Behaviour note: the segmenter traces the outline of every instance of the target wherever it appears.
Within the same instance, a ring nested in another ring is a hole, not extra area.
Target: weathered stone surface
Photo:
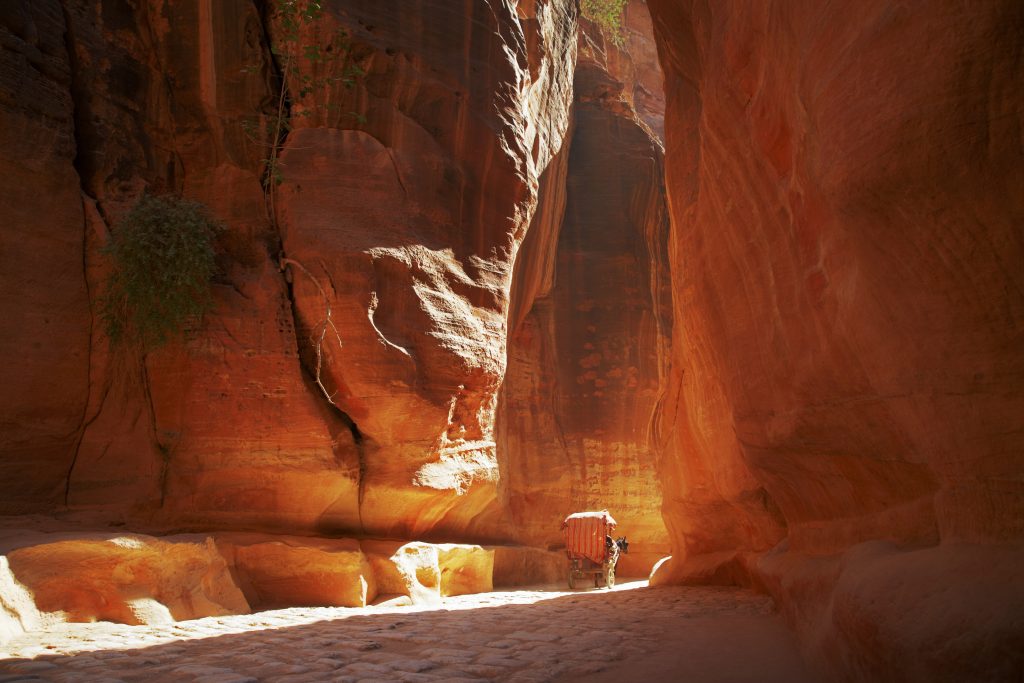
[[[254,7],[241,3],[156,4],[114,8],[91,2],[71,2],[68,9],[72,29],[68,37],[76,56],[74,95],[79,109],[82,183],[98,200],[89,225],[90,284],[99,292],[104,270],[94,251],[104,243],[108,220],[116,231],[117,218],[145,185],[158,191],[176,189],[207,204],[229,228],[221,240],[223,275],[214,289],[215,307],[200,329],[190,330],[186,341],[140,359],[108,346],[100,333],[94,334],[92,391],[86,429],[71,478],[67,503],[78,509],[112,508],[112,512],[158,525],[206,527],[246,525],[278,529],[315,528],[322,523],[358,527],[355,494],[358,465],[349,429],[323,410],[302,374],[287,288],[268,250],[277,238],[269,232],[258,175],[262,149],[247,140],[242,123],[256,117],[269,90],[259,75],[244,68],[264,64],[261,19]],[[170,29],[195,25],[196,31]]]
[[[1024,536],[1020,415],[1024,414],[1022,335],[1024,251],[1019,228],[1024,210],[1020,123],[1019,57],[1024,18],[1019,3],[935,4],[923,13],[881,2],[811,3],[679,3],[650,0],[667,84],[666,163],[674,233],[671,250],[675,294],[674,390],[663,427],[674,443],[662,466],[666,520],[673,534],[677,570],[685,570],[685,556],[734,549],[765,550],[786,534],[788,553],[799,559],[783,566],[775,590],[790,614],[813,612],[834,601],[838,608],[827,623],[796,619],[807,643],[836,638],[846,653],[814,649],[849,677],[873,678],[872,652],[889,648],[890,676],[933,680],[921,671],[940,672],[960,632],[943,619],[881,645],[867,635],[900,619],[910,604],[879,598],[897,591],[873,574],[876,564],[849,558],[845,574],[824,572],[798,589],[817,556],[839,555],[862,541],[881,539],[912,545],[979,543],[963,553],[985,557],[985,544],[1019,544]],[[970,595],[965,581],[943,560],[944,571],[921,572],[912,598],[914,613],[933,614],[943,590]],[[1008,573],[981,563],[969,563],[973,582],[998,585],[1011,604],[1020,605]],[[994,613],[973,635],[997,648],[1011,646],[1012,624]],[[998,677],[999,658],[990,649],[967,677]],[[916,669],[922,643],[931,638],[933,660]]]
[[[70,533],[59,535],[21,534],[3,538],[6,560],[13,578],[31,594],[35,609],[51,621],[87,622],[101,620],[127,624],[164,623],[205,616],[248,613],[249,605],[233,581],[227,565],[211,539],[163,540],[136,534],[113,535]],[[32,619],[31,610],[18,608],[19,617]]]
[[[358,541],[349,539],[322,539],[254,534],[218,534],[216,538],[217,547],[229,563],[239,587],[254,609],[272,609],[294,606],[327,606],[364,607],[376,597],[378,589],[373,568],[361,549]]]
[[[477,2],[455,8],[432,2],[352,2],[330,6],[324,21],[338,22],[348,30],[365,73],[351,92],[339,85],[316,100],[361,113],[363,120],[308,104],[281,157],[286,171],[278,202],[282,241],[287,257],[302,265],[290,269],[302,337],[324,320],[328,301],[342,341],[324,346],[324,379],[338,406],[357,427],[363,453],[362,522],[368,532],[413,538],[436,529],[493,535],[494,528],[469,529],[496,501],[494,403],[505,368],[506,319],[513,261],[536,204],[538,177],[560,145],[567,125],[575,49],[575,13],[570,3],[561,0],[521,6],[518,14],[507,4]]]
[[[558,583],[566,579],[567,569],[567,559],[564,551],[548,551],[536,548],[517,546],[496,546],[489,549],[494,552],[493,569],[493,583],[495,587],[504,587]]]
[[[580,50],[580,63],[599,64],[614,80],[607,88],[593,91],[584,96],[590,99],[601,99],[606,106],[616,102],[623,112],[639,121],[659,140],[664,140],[664,121],[665,107],[663,75],[658,57],[651,17],[645,0],[629,0],[625,5],[621,23],[621,46],[611,39],[595,24],[585,17],[581,19]]]
[[[436,604],[440,597],[440,571],[436,547],[426,543],[379,540],[366,540],[361,542],[361,546],[368,557],[377,579],[379,593],[387,595],[408,595],[413,604]]]
[[[90,310],[83,266],[84,223],[78,178],[75,169],[74,105],[70,92],[71,70],[64,41],[65,23],[59,1],[11,0],[0,8],[0,172],[5,180],[0,202],[0,356],[4,359],[0,382],[5,389],[0,396],[0,514],[49,510],[63,502],[67,472],[75,455],[88,395]]]
[[[832,668],[849,680],[880,680],[897,674],[907,681],[1013,680],[1024,664],[1024,588],[1020,580],[1024,551],[1018,546],[953,543],[922,549],[905,549],[886,541],[874,541],[854,546],[840,556],[821,556],[790,552],[771,552],[760,561],[757,570],[802,638],[805,655],[814,663],[827,656]]]
[[[509,364],[501,400],[502,489],[520,539],[542,547],[559,545],[561,520],[572,511],[608,508],[621,523],[615,534],[629,537],[632,551],[620,560],[620,573],[646,576],[654,562],[668,550],[656,470],[661,444],[654,428],[668,377],[667,360],[671,322],[667,211],[662,180],[662,148],[647,126],[641,122],[626,91],[634,67],[592,30],[580,33],[581,49],[574,87],[575,102],[572,138],[542,184],[542,203],[519,256],[513,283]]]
[[[6,556],[0,556],[0,644],[6,643],[15,636],[38,629],[42,625],[43,621],[32,595],[12,574]]]
[[[363,76],[354,89],[313,93],[323,108],[296,103],[275,216],[269,216],[260,187],[262,149],[245,131],[273,106],[272,24],[258,3],[46,1],[0,3],[0,170],[9,181],[0,205],[0,346],[6,391],[0,402],[0,512],[70,508],[155,528],[248,528],[557,544],[558,521],[572,508],[610,507],[633,544],[620,573],[644,570],[671,539],[675,559],[661,566],[657,581],[765,582],[811,650],[851,676],[876,677],[882,662],[909,678],[996,678],[1019,645],[1018,547],[1022,540],[1024,255],[1019,68],[1024,19],[1019,2],[935,3],[925,13],[883,2],[651,2],[666,82],[668,234],[658,185],[660,106],[642,12],[631,2],[626,15],[627,51],[616,51],[585,25],[579,70],[573,2],[332,2],[324,21],[348,29]],[[108,347],[90,312],[107,268],[98,252],[143,188],[201,198],[226,224],[213,312],[182,341],[145,357]],[[369,559],[388,591],[440,595],[444,572],[437,547],[400,544]],[[325,380],[339,407],[331,407],[313,384],[310,332],[322,319],[329,300],[343,343],[326,350]],[[140,593],[112,611],[143,622],[174,616],[161,597]],[[493,575],[554,573],[555,562],[498,559]],[[5,603],[2,629],[24,628],[19,610]],[[573,79],[576,108],[572,146],[558,151],[567,133]],[[943,593],[969,597],[978,614],[949,603]],[[97,610],[88,599],[68,598],[80,614]],[[970,665],[958,641],[982,652]],[[928,615],[928,626],[906,622],[904,614]],[[279,272],[280,251],[294,264]]]
[[[271,16],[246,3],[143,3],[114,6],[90,0],[71,0],[52,7],[56,34],[67,16],[67,48],[52,90],[78,146],[61,153],[73,182],[72,157],[87,195],[84,248],[77,182],[74,186],[73,220],[51,214],[51,221],[79,241],[56,255],[82,268],[95,299],[107,270],[97,251],[142,190],[179,192],[206,203],[225,224],[214,311],[181,342],[144,356],[109,347],[98,328],[88,341],[89,307],[78,305],[82,334],[62,337],[92,359],[61,374],[69,379],[88,377],[88,399],[63,391],[78,407],[60,406],[64,450],[44,480],[50,507],[60,503],[166,528],[257,527],[276,530],[373,531],[412,536],[438,529],[508,537],[485,512],[495,509],[494,399],[505,367],[505,321],[512,263],[536,203],[537,178],[560,145],[567,126],[575,48],[575,9],[564,0],[493,9],[483,1],[468,10],[476,20],[456,22],[436,3],[328,3],[323,29],[343,26],[353,38],[353,59],[368,71],[350,94],[341,87],[314,95],[366,116],[364,121],[312,105],[295,104],[275,222],[266,215],[260,184],[262,148],[251,136],[274,93],[269,41],[281,41]],[[342,411],[330,406],[306,375],[314,368],[307,336],[322,315],[321,285],[329,292],[344,346],[325,352],[325,380]],[[286,277],[275,269],[280,248],[317,282],[293,265]]]
[[[443,597],[489,592],[493,587],[494,552],[476,545],[458,544],[437,544],[440,575],[440,592]]]
[[[378,578],[378,587],[381,594],[408,595],[414,604],[426,604],[437,603],[441,597],[487,592],[493,589],[495,559],[493,550],[466,544],[436,544],[380,540],[366,540],[361,542]]]
[[[143,356],[110,346],[82,305],[80,337],[62,336],[90,359],[78,367],[89,388],[67,423],[68,449],[45,476],[18,469],[10,479],[47,487],[49,509],[59,504],[156,529],[258,528],[276,531],[373,531],[409,537],[441,532],[495,541],[555,536],[561,512],[527,524],[507,516],[507,498],[496,493],[495,398],[505,370],[505,337],[514,259],[537,201],[539,177],[560,147],[567,129],[576,49],[575,9],[567,1],[526,3],[494,13],[486,2],[468,10],[479,21],[455,22],[434,3],[328,3],[325,26],[341,25],[352,35],[354,60],[368,71],[351,93],[339,87],[327,95],[342,112],[299,104],[285,155],[285,180],[278,197],[279,235],[266,215],[260,185],[261,148],[246,131],[274,92],[267,41],[280,39],[253,5],[210,3],[109,5],[91,0],[69,0],[41,12],[58,27],[67,22],[63,71],[55,81],[69,141],[63,163],[75,184],[74,221],[49,213],[48,221],[85,237],[60,257],[83,267],[94,302],[108,270],[99,251],[140,191],[177,191],[206,203],[229,228],[219,244],[222,270],[214,287],[215,309],[181,341]],[[344,346],[326,352],[325,379],[343,412],[330,407],[310,381],[309,329],[320,319],[323,300],[312,280],[293,266],[285,279],[275,268],[280,246],[328,290]],[[625,83],[622,96],[635,102],[651,79],[651,61],[630,61],[627,54],[593,47]],[[653,470],[629,465],[641,454],[595,477],[601,498]],[[658,539],[654,497],[634,518],[650,539]],[[631,7],[629,42],[650,47]],[[11,14],[15,33],[26,30],[21,9]],[[555,174],[564,183],[567,154]],[[535,249],[518,260],[545,258]],[[550,194],[564,203],[565,188]]]

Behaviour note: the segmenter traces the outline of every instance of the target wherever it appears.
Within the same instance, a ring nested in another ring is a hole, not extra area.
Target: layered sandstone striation
[[[626,10],[624,50],[614,46],[566,0],[449,3],[427,0],[329,2],[307,44],[347,33],[344,63],[299,61],[291,88],[305,75],[322,84],[307,98],[286,98],[280,187],[265,195],[266,133],[278,103],[284,33],[268,2],[15,0],[0,4],[0,166],[9,186],[0,201],[0,354],[5,360],[0,415],[0,514],[59,511],[149,530],[233,530],[215,542],[119,534],[23,544],[0,561],[0,636],[44,624],[51,614],[141,622],[283,604],[365,604],[377,594],[430,603],[443,595],[560,576],[558,522],[573,509],[609,507],[633,543],[623,570],[641,572],[672,545],[654,580],[751,583],[772,592],[814,659],[849,679],[960,680],[1009,677],[1021,667],[1024,409],[1024,212],[1020,67],[1024,12],[1017,2],[931,3],[926,11],[885,2],[721,2],[633,1]],[[125,212],[145,190],[198,198],[223,222],[214,310],[173,345],[147,353],[109,345],[94,310],[109,267],[100,251]],[[533,545],[533,550],[408,542],[425,538]],[[395,542],[264,535],[268,532],[399,537]],[[362,71],[351,89],[331,80],[353,65]]]
[[[581,507],[611,507],[634,542],[636,571],[643,572],[668,547],[660,516],[652,416],[664,387],[668,332],[665,210],[660,161],[661,101],[649,19],[641,2],[629,7],[626,49],[614,48],[592,24],[578,33],[575,5],[565,0],[452,8],[437,2],[334,2],[299,38],[345,55],[336,62],[295,61],[281,156],[281,185],[264,195],[265,128],[273,127],[287,37],[269,3],[106,3],[93,0],[11,3],[3,13],[5,74],[39,90],[31,99],[6,88],[11,176],[22,182],[61,182],[44,205],[13,204],[10,258],[11,347],[43,349],[9,371],[22,396],[5,412],[3,502],[7,513],[61,508],[154,531],[227,529],[558,544],[561,517]],[[213,311],[170,346],[146,353],[110,345],[94,308],[110,266],[100,250],[142,191],[181,193],[206,204],[227,229],[220,239]],[[515,366],[509,376],[505,426],[497,426],[498,400],[510,352]],[[539,315],[556,345],[542,352],[528,336]],[[24,146],[42,135],[59,142],[45,160]],[[319,85],[306,99],[294,95],[306,76]],[[44,233],[60,247],[37,249],[33,240]],[[575,105],[577,144],[565,145]],[[44,299],[15,297],[17,281]],[[360,69],[351,89],[334,79]],[[525,387],[536,374],[546,386],[539,393]],[[331,333],[315,344],[330,315]],[[508,350],[509,317],[516,332]],[[578,43],[586,58],[577,70]]]
[[[1021,574],[1011,568],[1024,538],[1023,433],[1024,249],[1019,228],[1024,209],[1019,70],[1024,18],[1018,3],[932,4],[925,13],[887,3],[679,3],[651,0],[666,82],[666,172],[673,218],[674,388],[663,426],[674,445],[662,464],[666,520],[672,532],[676,556],[660,578],[684,580],[707,553],[768,550],[785,535],[786,541],[765,558],[731,555],[736,574],[767,583],[816,656],[850,679],[909,678],[944,681],[999,677],[1020,664]]]
[[[642,84],[656,68],[650,32],[627,31],[628,45],[638,45],[636,59],[616,46],[587,21],[580,31],[580,54],[575,76],[572,133],[542,181],[541,203],[517,260],[510,317],[509,365],[500,399],[502,492],[513,523],[524,543],[554,547],[561,542],[560,524],[568,512],[608,508],[621,523],[615,533],[628,536],[633,549],[620,560],[620,573],[646,576],[654,562],[668,552],[668,538],[661,516],[661,495],[656,473],[661,444],[654,424],[668,384],[667,356],[671,333],[670,282],[667,244],[669,229],[663,178],[661,141],[646,119],[659,126],[657,101],[642,109],[637,103],[645,91]],[[647,15],[643,3],[632,3],[628,16]]]
[[[216,538],[216,547],[228,560],[235,580],[253,609],[277,609],[292,606],[327,606],[364,607],[376,597],[378,588],[373,569],[358,541],[350,539],[316,539],[284,536],[276,537],[251,534],[219,534]]]
[[[381,540],[365,540],[360,544],[368,556],[378,579],[379,593],[384,594],[409,596],[413,604],[439,604],[442,597],[492,591],[494,584],[495,560],[496,549],[464,544],[436,544]]]

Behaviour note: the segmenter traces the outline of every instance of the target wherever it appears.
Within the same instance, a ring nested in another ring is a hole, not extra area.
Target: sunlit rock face
[[[25,623],[27,614],[51,623],[60,621],[79,622],[109,621],[128,624],[164,624],[207,616],[249,613],[250,606],[234,581],[226,562],[210,539],[194,539],[190,542],[170,542],[143,535],[83,536],[68,533],[67,538],[41,542],[37,539],[13,539],[20,547],[4,552],[4,571],[9,571],[13,580],[3,591],[2,600],[8,608],[11,586],[23,587],[32,599],[14,613]]]
[[[765,551],[786,535],[787,542],[750,569],[770,586],[812,650],[853,679],[905,678],[952,680],[999,677],[1000,665],[1019,666],[1019,640],[1010,612],[991,611],[993,593],[1021,612],[1021,574],[1003,569],[1008,548],[1024,538],[1022,462],[1024,273],[1020,60],[1024,20],[1019,3],[933,3],[923,12],[882,2],[808,3],[683,3],[650,1],[666,81],[666,167],[673,227],[670,256],[674,286],[673,395],[663,428],[674,444],[662,463],[666,516],[677,555],[665,577],[687,578],[687,557],[731,549]],[[977,594],[978,613],[950,607]]]
[[[513,261],[537,202],[538,178],[561,145],[568,123],[576,39],[575,5],[564,0],[506,5],[390,2],[330,3],[317,31],[345,28],[354,49],[348,61],[366,71],[351,92],[340,86],[314,94],[319,104],[295,105],[284,153],[283,182],[269,208],[261,190],[261,165],[267,152],[257,139],[275,100],[271,43],[281,47],[281,29],[259,3],[9,2],[0,15],[4,40],[3,160],[19,196],[5,200],[4,256],[5,348],[25,362],[8,364],[10,410],[3,410],[2,510],[93,510],[151,528],[240,528],[508,538],[496,522],[495,398],[505,367],[505,323]],[[143,190],[182,193],[207,204],[228,229],[220,240],[214,309],[179,342],[145,356],[109,345],[93,310],[107,269],[99,251],[119,220]],[[308,335],[321,319],[328,300],[343,344],[324,347],[323,380],[338,407],[332,406],[313,383],[315,359]],[[278,267],[282,253],[293,264],[285,274]]]
[[[331,606],[364,607],[376,597],[378,587],[373,570],[358,541],[351,539],[319,539],[258,534],[228,534],[216,536],[216,547],[232,569],[232,576],[253,610],[277,609],[293,606]]]
[[[483,523],[494,511],[498,473],[494,424],[496,395],[505,371],[506,320],[513,262],[536,205],[539,177],[560,145],[568,123],[575,49],[575,12],[570,2],[523,3],[517,10],[503,3],[372,2],[333,3],[326,19],[347,29],[359,64],[366,72],[350,92],[341,85],[319,95],[288,139],[282,159],[286,173],[278,206],[284,253],[299,264],[291,269],[296,310],[306,336],[325,320],[328,303],[341,341],[329,334],[323,348],[323,382],[351,423],[359,448],[361,528],[369,532],[410,538],[436,532],[491,536],[497,531]],[[320,527],[349,527],[349,520],[327,516]],[[314,76],[318,65],[303,65]],[[326,107],[339,100],[338,112]],[[305,364],[315,367],[311,352]]]
[[[655,475],[655,412],[665,387],[668,335],[666,229],[659,142],[662,109],[649,18],[641,2],[629,7],[625,48],[614,48],[592,24],[580,34],[573,2],[469,3],[335,2],[300,40],[315,44],[342,28],[352,49],[344,64],[297,61],[293,87],[306,75],[318,83],[308,99],[292,102],[281,167],[282,183],[268,202],[261,188],[265,128],[276,105],[274,47],[284,48],[282,27],[263,3],[119,3],[70,0],[11,4],[3,10],[5,78],[34,87],[31,103],[13,86],[4,90],[4,162],[23,199],[8,198],[10,228],[4,232],[9,357],[37,350],[8,367],[10,409],[4,412],[1,509],[8,512],[65,508],[150,530],[246,529],[557,544],[560,519],[575,508],[610,507],[633,540],[637,572],[667,548]],[[213,310],[176,342],[148,354],[109,345],[96,309],[109,268],[101,250],[142,191],[179,193],[207,204],[226,229],[219,241]],[[321,348],[321,378],[330,400],[317,388],[314,337],[329,305],[338,336],[328,333]],[[498,395],[512,355],[507,421],[498,427]],[[541,319],[556,345],[540,351],[527,329]],[[363,71],[351,89],[325,81],[353,64]],[[567,146],[574,84],[579,88],[576,146]],[[526,388],[533,374],[557,381],[535,393]],[[517,331],[511,354],[507,346],[510,315]],[[578,42],[587,59],[576,70]]]
[[[571,138],[543,179],[541,204],[516,263],[510,322],[509,367],[500,400],[502,492],[519,538],[535,545],[556,545],[561,541],[560,522],[571,511],[608,508],[621,524],[615,533],[628,536],[633,550],[620,559],[620,573],[646,575],[656,560],[668,553],[668,538],[661,516],[661,499],[657,473],[659,443],[655,425],[668,378],[667,365],[671,324],[669,267],[667,261],[668,219],[664,192],[661,142],[634,105],[634,93],[640,91],[636,75],[658,67],[635,63],[587,22],[582,26]],[[651,43],[652,35],[629,32],[627,45]],[[641,2],[630,5],[630,16],[647,12]]]
[[[564,560],[559,554],[519,547],[486,548],[475,545],[305,537],[251,532],[157,536],[84,530],[43,531],[37,528],[40,518],[12,517],[0,528],[0,646],[16,635],[61,623],[106,621],[129,624],[164,625],[183,620],[300,606],[364,607],[379,598],[413,604],[439,605],[442,597],[492,591],[494,585],[520,585],[523,576],[543,580],[555,563],[559,578],[564,571]]]

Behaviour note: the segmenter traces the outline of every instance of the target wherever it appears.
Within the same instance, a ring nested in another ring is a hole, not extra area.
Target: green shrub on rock
[[[138,343],[145,349],[157,348],[183,331],[188,321],[199,317],[211,307],[210,281],[215,271],[214,240],[222,228],[201,204],[171,196],[154,196],[144,195],[113,231],[110,243],[101,251],[110,259],[112,268],[99,301],[100,314],[107,335],[115,343]]]
[[[628,0],[582,0],[580,7],[582,15],[596,23],[613,43],[620,47],[624,44],[623,23],[623,13]]]

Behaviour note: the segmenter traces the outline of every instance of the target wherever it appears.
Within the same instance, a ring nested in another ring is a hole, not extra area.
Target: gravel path
[[[686,681],[694,683],[737,681],[811,681],[800,662],[793,639],[765,597],[733,588],[647,588],[645,582],[632,582],[607,590],[530,589],[446,598],[442,607],[296,608],[239,616],[200,619],[167,626],[129,626],[104,623],[62,625],[56,630],[22,636],[0,650],[0,683],[19,681],[200,681],[210,683],[339,681],[440,682],[479,681]]]

